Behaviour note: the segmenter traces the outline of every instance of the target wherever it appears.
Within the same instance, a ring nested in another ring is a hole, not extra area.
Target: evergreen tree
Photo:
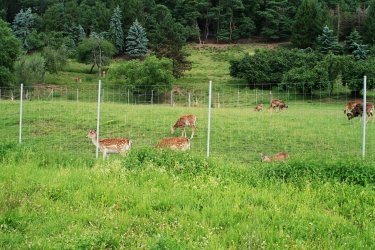
[[[363,60],[367,59],[369,51],[368,46],[369,45],[363,45],[355,42],[353,43],[352,44],[353,49],[354,48],[352,53],[356,61],[357,60]]]
[[[29,8],[25,11],[21,10],[15,17],[12,25],[13,31],[16,37],[21,41],[22,45],[22,47],[26,50],[30,49],[27,40],[27,36],[32,33],[32,28],[34,21],[34,17],[32,16],[31,9]]]
[[[354,45],[354,43],[359,44],[363,44],[362,38],[358,31],[356,30],[354,30],[354,31],[350,33],[350,35],[346,38],[345,43],[345,47],[344,47],[346,52],[351,53],[358,47]]]
[[[79,25],[72,28],[72,30],[71,34],[73,39],[76,45],[77,44],[79,43],[85,39],[86,35],[84,30],[83,28],[79,23]]]
[[[118,52],[118,53],[122,53],[124,49],[124,36],[123,32],[121,19],[122,19],[121,11],[118,5],[114,10],[110,23],[110,28],[109,33],[110,39],[115,46]]]
[[[325,54],[331,52],[335,54],[339,53],[340,49],[339,45],[337,41],[337,36],[334,35],[332,30],[327,26],[326,25],[323,29],[322,35],[319,35],[317,39],[320,52],[321,52]]]
[[[365,34],[367,35],[363,38],[365,38],[365,42],[372,44],[375,44],[375,0],[371,0],[370,4],[367,11],[367,17],[365,22],[364,33]]]
[[[128,34],[126,38],[127,41],[126,46],[126,51],[131,57],[136,58],[144,57],[147,53],[147,46],[148,40],[146,36],[146,34],[143,28],[138,21],[137,19],[132,25],[129,30]]]
[[[297,11],[294,24],[292,30],[292,35],[291,40],[293,44],[299,48],[313,47],[314,43],[315,45],[316,38],[321,32],[325,19],[323,10],[321,6],[317,0],[303,0]]]

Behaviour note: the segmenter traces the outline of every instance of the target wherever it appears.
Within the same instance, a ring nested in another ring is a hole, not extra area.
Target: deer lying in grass
[[[194,135],[196,128],[196,124],[197,118],[195,115],[191,115],[185,115],[181,116],[171,128],[171,133],[173,134],[177,128],[181,128],[182,130],[182,135],[183,137],[187,137],[186,134],[186,127],[191,127],[192,130],[191,139],[195,136]]]
[[[125,152],[131,149],[132,143],[132,141],[126,138],[106,138],[108,139],[103,139],[99,140],[99,148],[102,153],[103,151],[103,157],[104,161],[106,159],[108,154],[114,153],[118,153],[120,154]],[[97,144],[97,135],[96,130],[89,130],[87,137],[91,139],[93,144],[96,146]]]
[[[259,104],[255,106],[257,107],[253,108],[255,109],[253,110],[258,112],[263,110],[263,106],[265,106],[263,104]]]
[[[156,146],[157,149],[170,149],[178,151],[183,151],[190,150],[190,140],[189,138],[181,137],[174,137],[170,138],[167,138],[160,140]]]
[[[288,158],[289,156],[287,152],[281,152],[277,153],[271,156],[268,156],[262,153],[260,154],[261,156],[261,161],[264,162],[265,162],[282,161]]]

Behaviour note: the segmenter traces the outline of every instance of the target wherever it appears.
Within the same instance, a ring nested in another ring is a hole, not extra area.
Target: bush
[[[143,62],[139,60],[132,60],[120,65],[113,69],[112,77],[117,78],[122,78],[126,80],[126,84],[133,87],[135,89],[143,91],[149,91],[153,90],[158,91],[170,90],[172,85],[173,77],[173,65],[171,60],[166,58],[160,58],[160,59],[155,56],[151,56],[146,58]]]
[[[15,64],[15,75],[17,83],[24,83],[25,85],[29,85],[35,83],[39,83],[44,81],[44,77],[46,68],[46,63],[45,59],[41,56],[37,54],[35,54],[31,56],[23,56],[18,59]]]
[[[68,56],[67,48],[64,46],[60,47],[58,50],[52,49],[54,48],[47,46],[49,47],[45,47],[42,54],[45,59],[46,63],[46,69],[51,73],[56,73],[62,70],[64,66],[65,66],[67,62]]]

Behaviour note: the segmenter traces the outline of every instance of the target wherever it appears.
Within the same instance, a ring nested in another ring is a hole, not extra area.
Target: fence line
[[[217,155],[220,149],[224,153],[229,153],[220,148],[220,133],[217,132],[221,121],[220,115],[225,114],[225,108],[252,108],[255,104],[262,103],[266,104],[271,98],[280,98],[292,103],[296,107],[301,104],[301,113],[306,104],[313,105],[317,102],[320,106],[325,101],[322,96],[322,91],[319,92],[319,97],[316,101],[311,93],[310,96],[305,93],[297,93],[296,89],[293,95],[289,90],[286,92],[276,90],[252,89],[243,88],[240,93],[239,88],[227,89],[220,91],[220,84],[212,85],[212,81],[209,82],[209,87],[207,92],[202,90],[196,91],[186,91],[185,95],[175,91],[170,91],[170,99],[154,100],[155,96],[153,89],[149,95],[143,94],[144,100],[137,98],[139,91],[132,92],[133,97],[130,90],[120,85],[118,89],[113,86],[105,88],[106,91],[102,91],[101,80],[96,91],[91,86],[87,86],[86,93],[83,89],[74,88],[73,92],[69,91],[69,87],[61,86],[56,89],[44,89],[47,98],[43,98],[42,91],[38,92],[38,100],[31,89],[21,85],[19,92],[15,89],[9,88],[2,91],[0,93],[7,93],[12,96],[9,100],[19,96],[20,106],[19,143],[22,143],[22,134],[23,100],[27,100],[26,105],[40,101],[46,101],[48,106],[52,103],[62,104],[58,101],[78,101],[79,92],[83,101],[79,101],[80,105],[94,101],[98,101],[97,114],[97,134],[96,157],[98,158],[98,143],[99,137],[101,104],[102,102],[106,105],[110,103],[127,103],[128,105],[139,104],[166,104],[170,101],[171,110],[178,108],[175,112],[177,116],[183,106],[189,108],[187,111],[191,112],[193,107],[202,107],[204,103],[208,105],[208,109],[197,109],[202,114],[207,113],[207,130],[206,143],[204,143],[204,138],[198,138],[193,141],[203,153],[204,145],[206,148],[206,155],[210,158],[210,151],[214,149]],[[234,133],[241,133],[242,129],[250,124],[238,123],[234,114],[233,121],[228,121],[232,126]],[[337,98],[331,96],[327,103],[334,104],[346,102],[349,99],[347,95],[343,96],[338,95]],[[363,122],[362,133],[362,156],[364,159],[365,154],[366,140],[366,122]],[[113,129],[114,126],[121,126],[117,120],[105,120],[105,127]],[[156,122],[154,120],[164,118],[157,115],[150,119],[146,113],[144,118],[145,122]],[[237,147],[237,141],[230,136],[228,145],[233,148]],[[266,141],[272,138],[269,133],[262,131],[262,140]],[[37,129],[27,127],[25,132],[38,134]],[[215,133],[211,136],[211,127],[212,121],[216,127]],[[194,105],[194,97],[200,99],[200,105]],[[255,118],[266,121],[264,117],[252,116]],[[366,89],[364,89],[364,105],[366,102]],[[123,118],[127,122],[130,116],[126,114]],[[211,110],[213,107],[215,110],[211,121]],[[369,97],[371,101],[374,101],[374,93]],[[213,136],[213,149],[209,147]],[[217,95],[215,103],[214,92],[215,87]],[[76,99],[70,95],[76,91]],[[45,118],[43,113],[43,117],[46,121],[47,125],[50,118]],[[27,116],[32,111],[28,108],[26,114]],[[364,78],[362,83],[366,86],[366,78]],[[109,112],[105,106],[103,112]],[[87,117],[91,117],[91,113],[87,113]],[[222,108],[223,112],[216,112]],[[366,114],[364,114],[363,121],[365,121]],[[97,93],[97,98],[92,97]],[[135,126],[132,130],[138,130]],[[294,132],[294,137],[298,134]],[[167,98],[166,94],[163,98]],[[139,113],[136,115],[143,115]]]

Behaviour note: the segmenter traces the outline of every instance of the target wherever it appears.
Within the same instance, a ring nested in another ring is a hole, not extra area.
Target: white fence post
[[[20,114],[19,131],[19,144],[23,143],[22,142],[22,121],[23,105],[23,84],[21,84],[20,91]]]
[[[96,132],[97,136],[96,141],[96,159],[98,159],[99,149],[99,138],[100,122],[100,111],[101,95],[101,80],[99,80],[98,93],[98,103],[97,120],[97,127]]]
[[[208,121],[207,138],[207,158],[209,158],[210,150],[210,130],[211,114],[211,105],[212,89],[212,80],[210,80],[209,83],[209,92],[208,109]]]
[[[362,117],[363,121],[362,140],[362,159],[366,158],[365,157],[365,152],[366,134],[366,123],[367,119],[366,104],[367,84],[367,78],[368,77],[364,76],[363,83],[363,110]]]
[[[188,107],[191,107],[191,94],[189,91],[188,96]]]

